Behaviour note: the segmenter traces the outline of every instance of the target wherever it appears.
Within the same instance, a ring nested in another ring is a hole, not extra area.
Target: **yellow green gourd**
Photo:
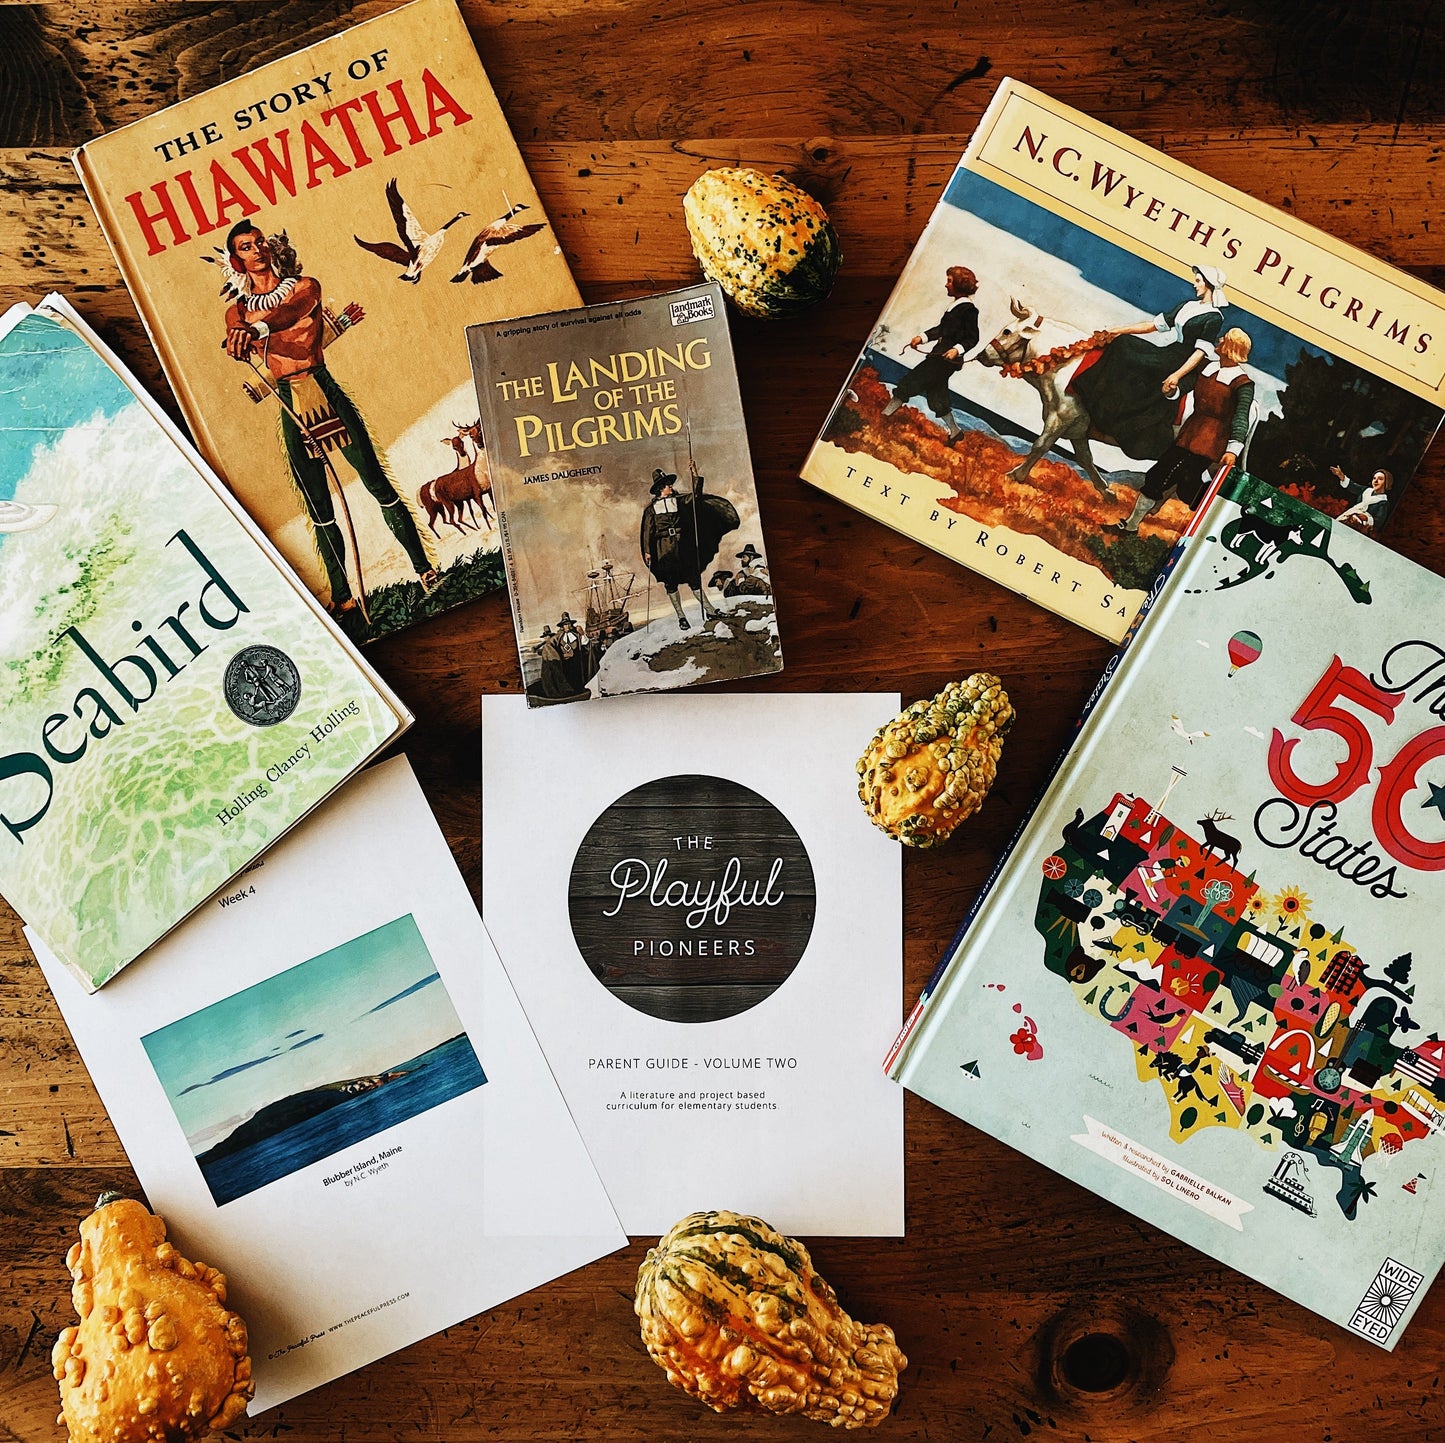
[[[801,313],[828,296],[841,260],[837,239],[824,208],[804,191],[785,179],[746,168],[718,168],[701,174],[684,196],[683,207],[694,253],[707,276],[718,283],[740,311],[760,318],[785,318]]]
[[[980,808],[994,781],[1004,740],[1016,716],[999,677],[981,671],[948,685],[935,697],[915,702],[876,732],[857,764],[859,797],[875,825],[905,845],[928,849],[945,842],[960,823]]]

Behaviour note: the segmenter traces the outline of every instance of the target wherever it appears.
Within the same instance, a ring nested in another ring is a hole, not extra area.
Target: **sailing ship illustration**
[[[567,612],[553,625],[545,626],[537,643],[523,655],[524,680],[530,702],[543,705],[578,700],[585,696],[609,646],[635,630],[629,607],[638,574],[620,568],[603,552],[601,561],[595,560],[585,574],[585,585],[575,591],[583,600],[583,618],[580,624]]]
[[[637,578],[636,573],[618,570],[612,560],[604,557],[600,564],[587,572],[585,623],[587,634],[597,642],[599,653],[609,644],[634,629],[627,603]]]

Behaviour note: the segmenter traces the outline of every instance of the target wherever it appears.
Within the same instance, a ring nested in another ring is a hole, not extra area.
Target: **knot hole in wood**
[[[1093,1411],[1147,1400],[1159,1390],[1174,1360],[1174,1348],[1165,1324],[1139,1309],[1108,1302],[1071,1304],[1048,1322],[1038,1335],[1037,1381],[1041,1395],[1053,1403]]]

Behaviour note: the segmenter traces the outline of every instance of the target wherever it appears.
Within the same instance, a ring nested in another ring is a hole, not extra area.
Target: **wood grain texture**
[[[1005,677],[1019,713],[990,802],[948,847],[905,859],[905,995],[915,995],[1060,748],[1110,649],[1102,642],[859,516],[796,480],[797,467],[999,76],[1013,73],[1436,283],[1445,282],[1445,241],[1438,232],[1445,105],[1445,8],[1428,0],[931,0],[915,6],[836,0],[464,0],[464,11],[587,298],[605,300],[695,278],[679,208],[681,191],[707,165],[742,162],[787,171],[828,204],[844,244],[844,273],[828,303],[794,324],[734,321],[734,337],[788,664],[784,674],[737,690],[899,689],[911,700],[983,665]],[[1197,1436],[1235,1443],[1275,1437],[1425,1443],[1445,1437],[1437,1376],[1445,1356],[1445,1288],[1436,1288],[1391,1356],[1325,1323],[912,1097],[907,1098],[908,1238],[899,1241],[812,1240],[816,1262],[856,1316],[892,1323],[911,1361],[886,1438],[1166,1443]],[[90,0],[85,4],[0,4],[0,304],[63,288],[150,385],[160,383],[145,337],[65,155],[71,146],[389,7],[388,0],[240,0],[227,4]],[[816,1426],[763,1417],[712,1418],[669,1387],[643,1352],[630,1308],[640,1244],[236,1429],[235,1436],[366,1440],[816,1438]],[[0,907],[0,1440],[56,1440],[49,1345],[70,1317],[63,1253],[99,1190],[136,1181],[10,912]],[[480,875],[478,695],[519,686],[506,601],[497,595],[378,644],[370,655],[420,718],[405,746],[473,892]],[[1445,531],[1435,499],[1445,481],[1445,446],[1439,443],[1393,518],[1390,543],[1426,566],[1445,571]]]
[[[1013,75],[1149,138],[1200,122],[1203,101],[1249,128],[1304,120],[1388,124],[1440,116],[1445,100],[1437,78],[1445,58],[1445,31],[1429,0],[1180,0],[1078,0],[1065,6],[979,0],[965,7],[952,0],[904,8],[879,0],[678,0],[664,7],[630,0],[466,0],[462,7],[505,106],[525,105],[519,139],[640,139],[689,135],[916,134],[965,131],[1001,75]],[[73,144],[389,9],[388,0],[253,0],[221,5],[172,0],[137,7],[122,0],[9,7],[35,16],[23,57],[52,56],[44,75],[18,69],[33,143]],[[91,107],[85,118],[67,98]]]

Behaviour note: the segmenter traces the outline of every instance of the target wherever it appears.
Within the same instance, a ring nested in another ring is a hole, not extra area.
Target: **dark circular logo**
[[[263,727],[275,725],[289,717],[295,709],[301,694],[301,679],[296,666],[285,653],[272,646],[258,644],[245,647],[231,659],[224,676],[224,694],[230,709],[241,720],[254,726]]]
[[[727,778],[684,774],[653,780],[616,799],[593,823],[579,847],[568,884],[569,913],[575,942],[590,971],[614,996],[636,1010],[667,1021],[694,1023],[718,1020],[745,1012],[765,999],[791,975],[807,947],[816,911],[815,877],[806,850],[789,820],[763,796]]]

